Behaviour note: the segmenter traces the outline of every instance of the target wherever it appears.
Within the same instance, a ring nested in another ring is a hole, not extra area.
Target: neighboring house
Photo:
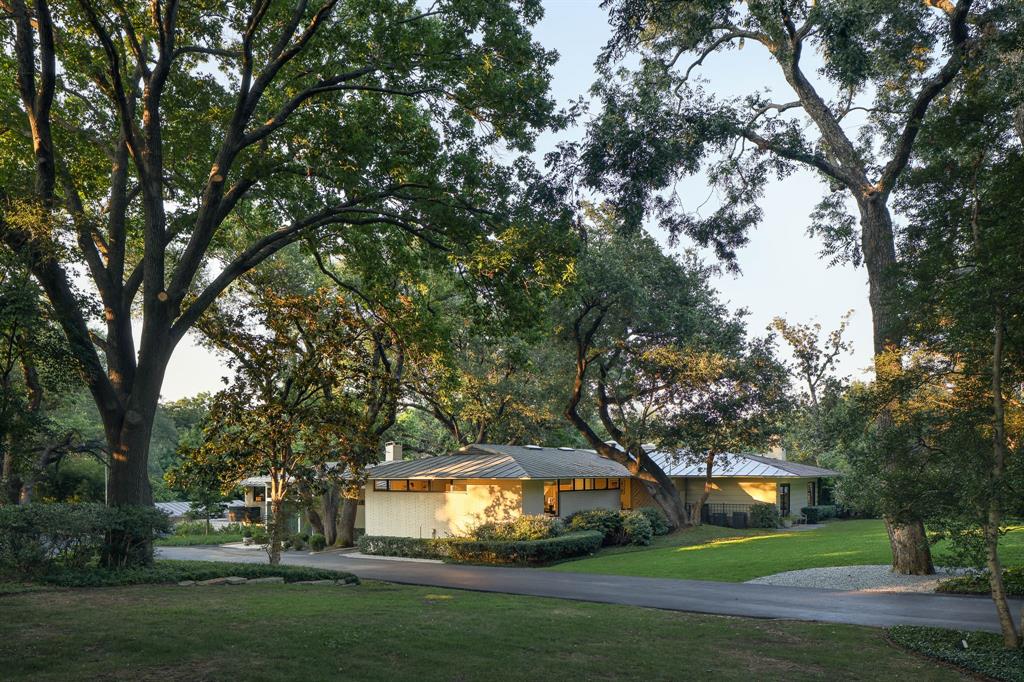
[[[632,477],[624,466],[586,449],[474,444],[448,455],[402,461],[400,446],[390,446],[384,463],[369,469],[365,497],[365,532],[370,535],[413,537],[439,537],[464,534],[480,522],[509,519],[522,515],[545,514],[564,517],[586,509],[628,509],[654,504],[643,482]],[[776,504],[784,515],[817,503],[822,479],[839,475],[834,471],[760,455],[723,454],[715,458],[711,492],[701,515],[707,522],[719,525],[745,525],[750,505],[760,502]],[[704,485],[702,466],[681,464],[671,454],[651,451],[650,455],[673,478],[687,505],[698,502]]]
[[[169,502],[155,502],[154,506],[164,512],[170,518],[171,522],[175,524],[188,518],[188,514],[193,510],[193,503],[186,501],[173,501]],[[241,500],[236,500],[225,505],[227,514],[211,518],[210,523],[213,528],[219,528],[234,520],[228,518],[232,506],[240,506],[243,504]]]
[[[839,472],[828,469],[784,460],[784,453],[770,455],[736,454],[722,454],[715,457],[712,473],[712,489],[702,513],[703,520],[718,525],[733,525],[732,514],[746,514],[751,504],[770,503],[778,507],[781,515],[798,514],[803,507],[819,504],[823,479],[840,476]],[[705,486],[705,465],[679,459],[667,453],[653,451],[648,454],[673,480],[688,506],[694,504],[699,500]],[[645,500],[647,494],[640,482],[633,480],[634,498]]]
[[[413,537],[438,537],[463,534],[483,521],[511,519],[521,515],[547,514],[565,517],[577,511],[597,508],[622,509],[622,491],[628,487],[629,473],[626,468],[591,451],[571,448],[547,448],[533,445],[521,446],[475,444],[449,455],[400,461],[400,448],[389,450],[391,460],[369,469],[365,497],[365,531],[370,535]]]

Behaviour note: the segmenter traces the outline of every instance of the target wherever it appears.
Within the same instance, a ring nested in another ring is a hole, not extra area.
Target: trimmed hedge
[[[546,539],[517,541],[499,540],[477,540],[466,538],[412,538],[381,536],[362,536],[358,542],[359,551],[369,555],[446,560],[456,562],[498,564],[541,564],[592,553],[601,546],[603,535],[598,531],[578,531]]]
[[[269,577],[283,577],[286,583],[310,580],[332,580],[358,584],[358,578],[353,574],[325,569],[286,565],[251,564],[176,560],[157,560],[153,566],[110,570],[95,568],[65,570],[42,576],[39,582],[62,587],[99,587],[144,584],[163,584],[191,580],[199,581],[228,576],[237,576],[249,579]]]
[[[555,537],[538,540],[516,541],[484,541],[455,539],[448,544],[448,558],[456,562],[497,564],[545,564],[564,559],[593,553],[602,546],[603,536],[600,531],[578,531]]]
[[[325,536],[321,534],[317,533],[310,536],[309,543],[311,549],[318,552],[324,550],[327,544]]]
[[[1005,649],[1002,645],[1002,639],[998,634],[983,632],[963,632],[938,628],[914,626],[896,626],[888,630],[891,641],[905,648],[991,678],[1013,682],[1024,682],[1024,649]]]
[[[802,507],[801,512],[807,519],[807,523],[811,524],[828,519],[836,518],[838,509],[835,505],[819,505],[815,506]]]
[[[83,503],[79,504],[44,504],[8,505],[0,507],[0,575],[12,575],[20,578],[37,576],[66,569],[83,569],[100,561],[117,558],[122,568],[152,565],[154,538],[170,529],[168,517],[157,508],[140,506],[107,507],[101,504]]]
[[[219,534],[179,535],[175,534],[162,537],[155,540],[156,546],[187,546],[210,545],[217,545],[242,542],[244,536],[240,533],[235,534],[227,533],[217,533]]]
[[[359,538],[357,545],[361,553],[370,555],[430,559],[443,559],[448,557],[448,547],[453,538],[413,538],[389,536],[374,536],[364,535]]]
[[[935,591],[939,592],[966,594],[991,594],[988,570],[983,572],[950,578],[940,582]],[[1024,568],[1008,568],[1003,570],[1004,586],[1009,596],[1024,597]]]

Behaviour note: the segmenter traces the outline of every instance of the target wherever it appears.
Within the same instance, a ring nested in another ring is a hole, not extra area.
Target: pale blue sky
[[[748,308],[750,333],[761,334],[774,316],[781,315],[794,322],[820,321],[826,330],[833,328],[846,310],[855,309],[849,332],[855,353],[843,360],[840,368],[843,374],[860,375],[871,363],[871,330],[865,270],[846,266],[830,267],[818,255],[819,244],[805,235],[808,217],[824,190],[811,173],[801,172],[771,186],[763,200],[764,222],[751,236],[750,244],[739,253],[740,276],[723,275],[715,284],[733,308]],[[587,92],[595,76],[592,64],[609,34],[606,17],[597,0],[546,0],[546,16],[535,30],[535,38],[545,46],[557,50],[561,58],[553,70],[553,94],[562,105]],[[702,73],[710,81],[712,90],[722,95],[746,93],[752,88],[770,88],[780,93],[780,98],[787,101],[786,86],[775,65],[770,63],[749,44],[742,52],[727,52],[708,59]],[[168,368],[162,392],[165,401],[223,388],[221,377],[228,374],[216,357],[187,338],[178,347]],[[681,182],[677,190],[689,206],[697,207],[709,196],[706,182],[698,177]],[[545,152],[561,137],[578,138],[579,130],[557,136],[547,135],[541,139],[538,152]]]

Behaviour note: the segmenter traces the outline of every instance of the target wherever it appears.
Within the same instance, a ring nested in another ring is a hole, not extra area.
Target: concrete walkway
[[[988,597],[926,594],[867,593],[764,585],[553,572],[540,569],[472,566],[357,558],[343,552],[331,551],[315,554],[290,552],[283,555],[283,563],[348,571],[364,579],[409,584],[619,604],[731,616],[844,623],[880,627],[901,624],[933,626],[969,630],[999,631],[994,608]],[[159,547],[160,558],[264,564],[266,557],[247,551],[213,547]],[[1019,617],[1024,600],[1014,600],[1011,609]]]

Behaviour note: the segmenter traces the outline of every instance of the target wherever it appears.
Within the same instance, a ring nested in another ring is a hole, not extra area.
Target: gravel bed
[[[928,576],[916,576],[894,573],[888,565],[860,565],[807,569],[784,572],[747,581],[748,583],[851,591],[882,592],[934,592],[939,582],[946,578],[966,573],[968,569],[936,567],[936,574]]]

